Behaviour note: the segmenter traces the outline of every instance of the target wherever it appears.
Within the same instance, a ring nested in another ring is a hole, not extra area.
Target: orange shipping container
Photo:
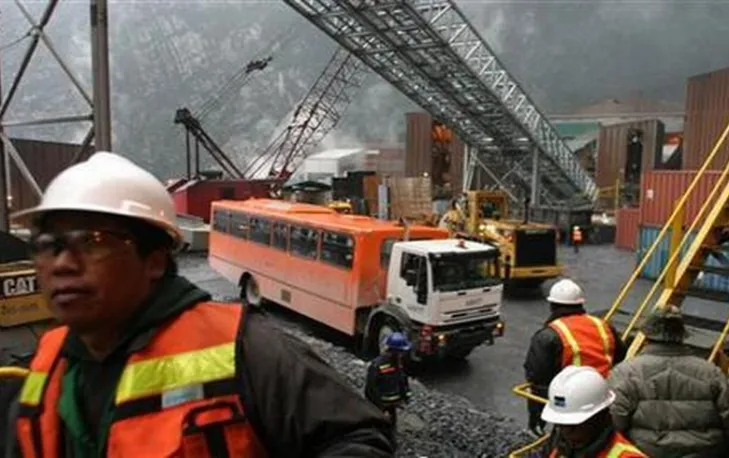
[[[691,77],[687,84],[686,107],[686,118],[683,154],[683,166],[687,169],[699,169],[709,154],[729,121],[729,68]],[[729,140],[721,148],[709,167],[713,170],[720,170],[729,160]]]
[[[644,173],[642,177],[641,190],[640,225],[663,226],[673,212],[675,205],[689,186],[696,174],[696,170],[679,170],[675,171],[652,171]],[[707,171],[694,189],[684,209],[684,224],[689,224],[696,218],[701,207],[708,197],[719,178],[721,172]]]
[[[634,251],[636,248],[639,226],[640,208],[621,208],[616,213],[616,227],[615,246],[618,248]]]

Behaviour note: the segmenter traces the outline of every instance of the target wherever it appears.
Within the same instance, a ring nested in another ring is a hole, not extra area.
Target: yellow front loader
[[[500,191],[468,191],[465,196],[465,205],[455,205],[463,220],[462,228],[453,234],[456,236],[492,244],[498,247],[500,254],[500,273],[503,280],[526,286],[538,286],[546,280],[560,276],[563,268],[557,263],[557,246],[558,230],[553,226],[544,224],[529,222],[527,218],[521,219],[510,218],[507,194]]]

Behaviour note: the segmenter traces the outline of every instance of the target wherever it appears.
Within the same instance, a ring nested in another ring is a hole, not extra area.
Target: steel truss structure
[[[291,120],[288,125],[278,136],[249,166],[244,173],[249,178],[259,177],[263,171],[261,178],[286,179],[293,173],[320,142],[338,123],[343,113],[351,102],[353,93],[360,88],[368,70],[362,62],[343,49],[338,49],[294,112]]]
[[[42,195],[42,189],[8,136],[4,132],[4,128],[14,126],[43,125],[86,121],[92,123],[77,153],[69,165],[79,162],[96,136],[96,148],[107,150],[111,150],[111,129],[109,95],[107,4],[106,0],[90,0],[91,39],[93,82],[93,93],[89,94],[79,79],[60,55],[44,30],[58,5],[59,0],[50,0],[42,14],[39,21],[35,20],[20,0],[14,0],[17,6],[30,25],[30,29],[27,35],[30,40],[18,70],[0,106],[0,138],[3,142],[0,146],[0,230],[9,230],[7,222],[10,163],[4,152],[7,152],[22,175],[39,197]],[[89,113],[85,114],[43,119],[21,120],[7,120],[5,116],[41,40],[77,90],[89,106]]]
[[[531,190],[533,205],[541,201],[559,207],[591,207],[597,196],[597,188],[553,127],[505,67],[452,0],[283,0],[290,6],[314,24],[386,80],[456,132],[474,151],[469,160],[485,169],[498,185],[506,189],[514,182]]]

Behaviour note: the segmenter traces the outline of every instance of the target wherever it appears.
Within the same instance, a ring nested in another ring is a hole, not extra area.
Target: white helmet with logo
[[[127,217],[142,220],[165,231],[174,241],[175,246],[179,246],[183,238],[176,221],[176,213],[172,199],[163,184],[153,175],[122,156],[107,152],[97,152],[85,161],[70,167],[54,178],[48,186],[38,206],[13,214],[12,218],[22,224],[27,225],[34,219],[47,212],[61,210],[94,212]]]
[[[584,304],[585,300],[582,288],[573,281],[569,279],[562,279],[555,283],[551,288],[547,301],[551,303],[570,305],[579,305]]]
[[[616,395],[610,390],[607,382],[596,369],[588,366],[567,366],[554,378],[550,384],[548,392],[548,402],[541,414],[541,418],[546,422],[558,425],[580,425],[596,414],[610,406],[614,402]]]

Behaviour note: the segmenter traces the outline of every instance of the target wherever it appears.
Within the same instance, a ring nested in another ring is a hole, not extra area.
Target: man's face
[[[119,218],[91,213],[62,211],[47,215],[42,228],[33,238],[35,263],[41,288],[50,305],[52,312],[60,322],[79,332],[113,328],[122,325],[143,301],[149,292],[153,281],[161,277],[165,267],[165,254],[155,252],[145,258],[140,257],[131,234]]]
[[[562,438],[573,448],[580,448],[590,443],[593,438],[594,434],[593,428],[588,424],[584,424],[577,425],[563,425],[559,426],[559,431]]]

